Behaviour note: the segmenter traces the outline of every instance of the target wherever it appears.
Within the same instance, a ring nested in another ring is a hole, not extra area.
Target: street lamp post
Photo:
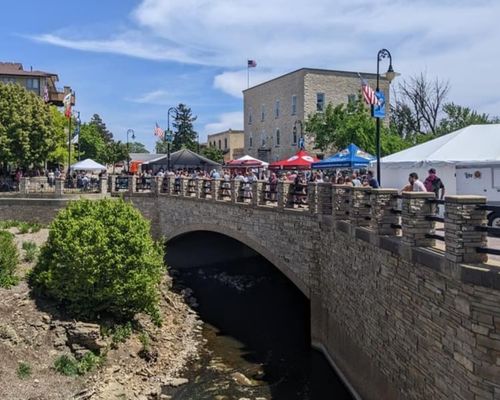
[[[385,76],[389,83],[398,75],[394,72],[392,64],[392,58],[391,54],[388,50],[384,48],[379,51],[377,55],[377,65],[376,88],[376,93],[377,99],[384,98],[381,95],[379,84],[380,76],[379,67],[380,69],[380,61],[385,58],[389,58],[389,66],[387,72]],[[380,121],[381,115],[375,115],[374,111],[374,107],[372,104],[372,116],[376,117],[376,146],[377,168],[377,176],[378,184],[381,185],[381,175],[380,156],[381,152],[380,139]],[[385,104],[382,106],[385,107]]]
[[[170,107],[167,111],[167,130],[165,133],[164,137],[164,141],[166,141],[167,145],[167,172],[170,171],[170,148],[173,138],[172,131],[171,133],[170,126],[170,115],[172,112],[178,110],[174,107]]]
[[[80,161],[81,157],[80,144],[79,140],[81,123],[80,115],[80,111],[78,111],[77,114],[76,124],[75,135],[77,138],[78,156],[78,161]]]
[[[135,140],[135,133],[133,129],[128,129],[127,132],[127,150],[128,154],[127,159],[127,169],[129,174],[130,172],[130,162],[129,145],[129,135],[131,135],[131,139],[134,140]]]

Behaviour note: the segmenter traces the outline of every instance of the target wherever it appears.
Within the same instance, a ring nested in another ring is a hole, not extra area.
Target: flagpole
[[[249,73],[250,67],[247,61],[247,90],[249,87]]]
[[[68,186],[69,188],[70,176],[70,172],[71,152],[71,114],[69,114],[68,119],[68,174],[67,178],[68,180]]]

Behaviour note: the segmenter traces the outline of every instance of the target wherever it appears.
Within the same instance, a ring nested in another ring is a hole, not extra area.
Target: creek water
[[[200,359],[192,363],[184,375],[190,380],[188,384],[175,388],[166,387],[163,391],[175,400],[240,400],[325,400],[329,399],[342,400],[353,399],[322,354],[310,348],[309,302],[298,289],[271,264],[257,254],[252,257],[229,262],[216,262],[200,267],[191,267],[175,260],[183,257],[170,257],[169,265],[174,281],[174,290],[187,292],[195,310],[203,322],[203,333],[204,343]],[[172,241],[168,246],[167,254],[176,254],[176,242]]]

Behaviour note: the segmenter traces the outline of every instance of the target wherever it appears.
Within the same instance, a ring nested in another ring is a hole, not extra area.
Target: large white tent
[[[91,159],[86,159],[81,161],[80,161],[72,165],[71,164],[71,169],[77,171],[97,171],[106,170],[106,166],[100,164]]]
[[[423,181],[431,168],[435,168],[446,187],[446,193],[451,194],[478,194],[485,195],[493,201],[497,196],[500,200],[500,124],[492,124],[490,125],[472,125],[440,137],[388,156],[381,159],[381,177],[383,187],[401,188],[406,184],[409,173],[416,172]],[[376,162],[372,162],[371,166],[376,167]]]

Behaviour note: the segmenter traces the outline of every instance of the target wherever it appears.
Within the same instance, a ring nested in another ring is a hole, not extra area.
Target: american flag
[[[257,66],[257,64],[255,60],[248,60],[247,63],[247,67],[249,68],[253,68]]]
[[[164,135],[164,133],[160,126],[159,126],[157,122],[156,121],[154,131],[154,135],[162,139]]]
[[[360,78],[361,82],[362,90],[363,97],[366,103],[370,105],[376,105],[378,102],[375,92],[369,85],[365,79],[361,77],[362,76],[358,74]]]

